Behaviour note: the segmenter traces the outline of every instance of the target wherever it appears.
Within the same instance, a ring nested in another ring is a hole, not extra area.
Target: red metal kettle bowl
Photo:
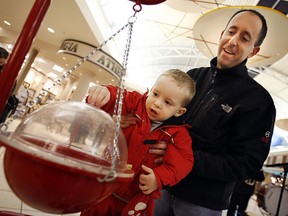
[[[116,130],[116,125],[113,121],[110,116],[101,110],[80,102],[62,102],[48,105],[34,112],[23,120],[12,134],[8,137],[0,136],[0,144],[6,147],[3,164],[4,166],[4,172],[8,183],[15,194],[24,202],[34,208],[48,213],[59,214],[73,213],[81,211],[100,201],[112,193],[119,184],[124,181],[130,181],[133,177],[133,171],[126,168],[127,156],[127,147],[125,139],[121,131],[118,137],[118,141],[115,145],[114,135]],[[108,177],[108,181],[103,180]]]

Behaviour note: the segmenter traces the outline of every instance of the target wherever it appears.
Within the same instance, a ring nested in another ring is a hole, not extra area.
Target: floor
[[[30,207],[21,201],[11,190],[11,189],[8,184],[5,177],[3,167],[3,159],[5,151],[5,147],[1,147],[0,150],[0,211],[6,211],[18,213],[27,214],[33,216],[50,216],[54,215],[55,216],[55,214],[50,214],[42,212],[40,212],[37,210]],[[251,216],[259,216],[268,215],[262,213],[257,205],[255,196],[252,196],[249,202],[248,208],[247,209],[247,213]],[[75,214],[68,214],[68,216],[79,216],[79,212]],[[225,210],[222,215],[223,216],[227,215],[226,214]]]
[[[30,207],[26,204],[21,201],[11,190],[6,180],[3,167],[3,160],[5,152],[5,148],[4,147],[0,147],[0,211],[6,211],[16,213],[26,214],[30,216],[50,216],[54,215],[55,216],[55,214],[50,214],[42,212],[39,211]],[[269,215],[259,208],[256,201],[256,196],[253,195],[250,200],[248,205],[247,212],[249,216],[264,216]],[[16,126],[12,124],[11,126],[10,124],[9,130],[13,131]],[[78,213],[74,214],[67,214],[65,215],[72,216],[78,216],[81,214]],[[226,211],[222,212],[222,216],[226,216]]]

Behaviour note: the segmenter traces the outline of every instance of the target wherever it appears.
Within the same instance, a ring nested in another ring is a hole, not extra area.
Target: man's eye
[[[243,40],[247,42],[249,41],[249,38],[247,37],[243,37]]]

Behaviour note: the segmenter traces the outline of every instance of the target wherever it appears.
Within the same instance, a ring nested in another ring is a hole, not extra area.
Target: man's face
[[[0,66],[4,66],[5,64],[7,59],[5,58],[0,58]]]
[[[253,47],[258,38],[262,25],[262,23],[259,17],[251,12],[246,11],[238,14],[231,20],[227,27],[223,32],[220,39],[220,43],[218,49],[217,62],[217,68],[223,69],[226,68],[231,68],[243,62],[246,58],[250,58],[259,52],[260,48],[258,47]]]
[[[3,68],[6,63],[6,60],[8,59],[4,58],[0,58],[0,73],[2,73]]]

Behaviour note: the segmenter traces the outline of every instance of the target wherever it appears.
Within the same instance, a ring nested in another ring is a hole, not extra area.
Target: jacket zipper
[[[201,99],[200,105],[198,107],[196,112],[195,113],[195,117],[194,121],[199,123],[202,118],[207,109],[210,105],[215,99],[214,97],[210,98],[207,102],[207,100],[213,89],[213,88],[217,74],[217,71],[214,71],[212,75],[213,78],[210,84],[210,90],[208,91],[203,99],[202,101]]]

